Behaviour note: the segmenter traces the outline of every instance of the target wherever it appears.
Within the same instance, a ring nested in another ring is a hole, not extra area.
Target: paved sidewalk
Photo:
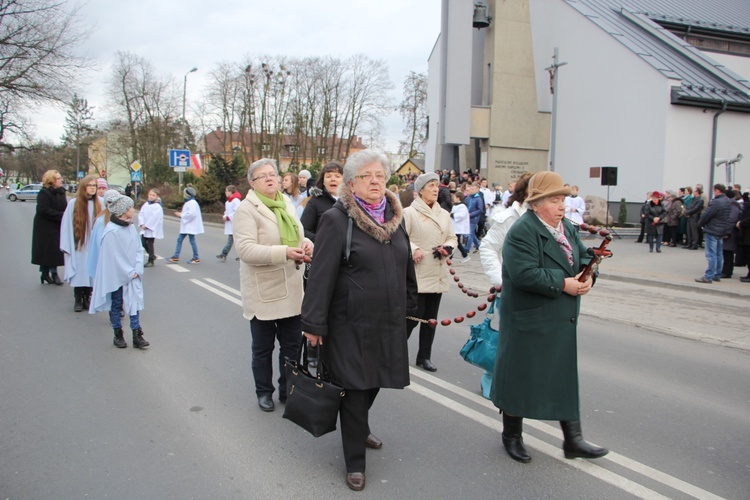
[[[621,239],[615,238],[608,248],[614,253],[613,257],[602,262],[596,286],[582,299],[581,314],[619,322],[660,333],[717,344],[750,351],[750,300],[750,283],[741,283],[738,277],[747,275],[747,267],[735,269],[733,278],[710,284],[695,283],[694,279],[702,276],[707,264],[703,250],[688,250],[680,248],[662,247],[662,253],[649,253],[647,244],[635,243],[635,236],[622,230]],[[457,258],[453,265],[465,286],[484,294],[491,286],[482,269],[479,255],[472,253],[470,262],[463,264]],[[583,238],[586,246],[598,246],[602,237]]]

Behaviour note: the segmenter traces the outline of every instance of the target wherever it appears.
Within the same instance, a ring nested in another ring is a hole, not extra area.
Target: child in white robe
[[[200,264],[199,254],[195,236],[204,233],[204,229],[201,210],[199,204],[195,199],[196,191],[193,187],[188,187],[183,191],[183,196],[185,200],[182,211],[174,212],[177,217],[180,217],[180,232],[178,236],[175,251],[169,262],[178,263],[183,241],[187,235],[193,252],[193,258],[187,261],[188,264]]]
[[[144,308],[144,302],[142,282],[143,268],[143,254],[137,231],[132,224],[134,214],[132,198],[119,195],[107,197],[107,208],[110,214],[110,219],[103,231],[94,281],[94,293],[89,312],[109,311],[111,324],[114,331],[114,345],[119,348],[126,348],[119,311],[124,307],[126,313],[129,317],[134,347],[140,348],[148,346],[149,342],[144,339],[138,312]]]
[[[65,268],[65,279],[74,290],[74,311],[78,312],[89,308],[91,295],[92,277],[88,271],[87,261],[91,237],[91,232],[94,221],[102,209],[101,202],[97,194],[97,179],[93,176],[86,176],[79,184],[76,197],[69,202],[63,216],[61,224],[60,249],[64,252]]]
[[[148,253],[148,260],[144,267],[153,267],[156,256],[154,250],[154,245],[155,239],[163,239],[163,210],[159,200],[159,191],[156,189],[151,189],[148,194],[148,202],[141,207],[138,217],[138,224],[140,228],[141,242],[143,247]]]
[[[215,256],[222,262],[226,261],[226,258],[233,245],[233,221],[234,215],[241,203],[241,196],[234,185],[228,185],[225,190],[225,194],[227,199],[225,203],[225,211],[223,216],[224,222],[224,234],[227,235],[227,242],[219,255]]]

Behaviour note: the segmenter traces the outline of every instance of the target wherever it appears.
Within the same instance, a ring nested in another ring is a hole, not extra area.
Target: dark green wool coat
[[[512,415],[543,420],[580,420],[576,332],[581,298],[563,293],[564,278],[575,276],[590,259],[573,225],[567,221],[563,221],[566,236],[573,249],[574,266],[570,265],[563,251],[548,230],[530,209],[509,230],[503,248],[503,255],[499,352],[494,369],[491,399],[498,408]]]

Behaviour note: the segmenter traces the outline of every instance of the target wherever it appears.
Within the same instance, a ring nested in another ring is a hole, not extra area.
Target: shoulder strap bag
[[[493,372],[498,349],[499,331],[492,328],[491,324],[494,314],[496,303],[499,299],[495,299],[492,303],[487,312],[485,319],[482,323],[470,326],[470,337],[460,351],[460,354],[464,360],[473,365],[481,368],[489,372]]]
[[[328,379],[328,374],[321,356],[322,346],[316,347],[319,362],[315,377],[310,372],[308,366],[307,341],[303,339],[296,360],[287,359],[285,365],[287,384],[287,399],[283,417],[293,422],[317,437],[336,430],[336,423],[342,399],[345,395],[345,389],[340,385]]]

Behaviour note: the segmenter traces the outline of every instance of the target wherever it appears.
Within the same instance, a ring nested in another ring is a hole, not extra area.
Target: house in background
[[[748,187],[750,178],[750,1],[734,0],[487,0],[485,20],[470,0],[444,0],[441,35],[430,58],[429,77],[430,134],[426,170],[450,167],[478,169],[491,180],[505,185],[523,171],[557,170],[567,182],[580,185],[581,194],[607,195],[600,177],[592,177],[592,167],[617,166],[617,184],[611,186],[611,199],[641,202],[647,191],[673,189],[687,185],[732,181]],[[735,158],[739,152],[748,158],[731,170],[715,165],[716,158]],[[472,29],[478,19],[481,29]]]
[[[107,134],[94,136],[86,140],[88,146],[89,168],[85,175],[92,175],[105,178],[109,184],[118,185],[124,187],[131,182],[131,177],[129,164],[123,156],[116,154],[119,149],[116,145],[118,134],[117,132],[110,132]]]
[[[395,173],[399,175],[415,174],[419,175],[425,172],[425,160],[416,158],[409,158],[397,169]]]
[[[332,160],[344,161],[351,154],[366,149],[360,137],[354,135],[349,140],[336,137],[301,137],[294,135],[252,134],[248,132],[231,132],[218,127],[198,140],[198,148],[205,164],[208,160],[208,154],[221,156],[229,161],[237,154],[243,154],[248,165],[259,158],[271,158],[277,161],[280,171],[285,171],[292,167],[310,166],[315,163],[322,165]]]

